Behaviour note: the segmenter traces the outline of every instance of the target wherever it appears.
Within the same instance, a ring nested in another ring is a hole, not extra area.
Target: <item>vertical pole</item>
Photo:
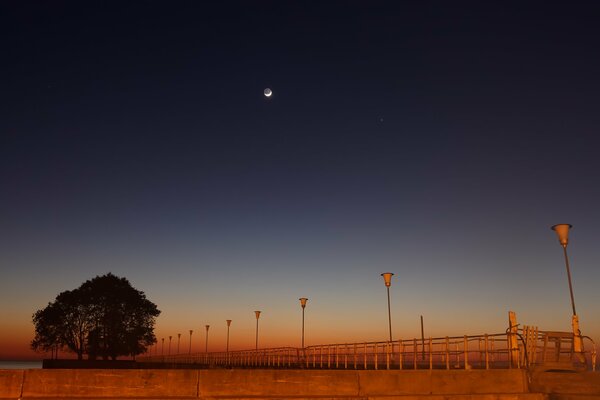
[[[188,354],[191,354],[191,348],[192,340],[192,336],[193,330],[189,330],[189,336],[190,334],[189,343],[189,349]]]
[[[305,357],[305,353],[304,348],[305,348],[304,341],[304,336],[305,330],[304,332],[305,324],[304,325],[305,317],[304,312],[308,299],[309,298],[300,298],[299,300],[301,305],[302,311],[302,338],[301,340],[302,344],[303,354]]]
[[[387,290],[387,296],[388,314],[389,336],[389,340],[391,343],[392,339],[391,315],[390,295],[390,291],[391,281],[392,277],[394,274],[390,272],[386,272],[381,274],[384,280],[385,285]]]
[[[489,369],[489,362],[488,343],[488,336],[486,333],[484,337],[485,345],[485,368],[488,369]]]
[[[417,351],[418,353],[417,346],[417,339],[415,338],[413,338],[413,366],[416,371],[417,367]]]
[[[518,326],[515,312],[509,310],[509,333],[508,337],[510,352],[510,367],[519,368],[519,350],[517,334],[518,332]]]
[[[392,334],[391,319],[391,315],[390,296],[390,288],[391,287],[387,286],[387,295],[388,309],[388,313],[389,333],[389,340],[391,343],[392,339]]]
[[[570,292],[570,296],[572,308],[573,315],[577,315],[575,306],[574,297],[571,278],[569,262],[567,252],[567,247],[563,245],[563,249],[564,255],[566,268],[568,279],[569,288]]]
[[[399,340],[399,369],[402,370],[403,368],[403,364],[404,346],[402,340]]]
[[[464,368],[465,370],[469,369],[468,358],[468,340],[467,335],[464,335]]]
[[[421,327],[422,345],[422,360],[426,359],[425,358],[425,354],[424,345],[425,344],[424,339],[424,330],[423,317],[421,314],[420,319]]]
[[[255,349],[258,350],[258,343],[259,325],[259,319],[261,312],[262,311],[255,311],[256,321],[256,340]]]
[[[226,352],[229,353],[229,338],[231,321],[233,320],[226,320],[227,324],[227,331],[226,348]]]
[[[302,307],[302,331],[301,342],[301,346],[304,350],[305,344],[304,346],[305,341],[304,343],[305,332],[304,330],[305,318],[305,314],[304,316],[305,309],[306,308]]]
[[[446,369],[449,370],[450,368],[450,361],[449,342],[449,338],[450,337],[446,336],[445,345],[445,351],[446,365]]]
[[[180,352],[180,345],[181,333],[178,333],[178,337],[177,350],[177,354],[181,353]]]
[[[388,342],[386,345],[386,369],[390,370],[390,348],[391,342]]]
[[[206,331],[205,348],[205,353],[208,353],[208,339],[209,329],[210,325],[205,325]]]
[[[226,362],[228,366],[230,363],[229,344],[229,339],[230,327],[232,320],[226,320],[227,324],[227,331],[226,350]]]

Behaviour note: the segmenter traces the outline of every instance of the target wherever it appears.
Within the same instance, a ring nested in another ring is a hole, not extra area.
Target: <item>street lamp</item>
[[[232,320],[226,320],[227,324],[227,339],[226,346],[227,364],[229,365],[230,360],[229,357],[229,337],[230,327]]]
[[[227,337],[226,348],[226,352],[229,352],[229,333],[232,320],[226,320],[227,324]]]
[[[177,350],[177,354],[180,354],[180,345],[181,333],[178,333],[178,337]]]
[[[583,353],[583,343],[579,326],[579,321],[577,316],[571,279],[569,262],[567,252],[569,230],[572,228],[572,224],[556,224],[551,227],[557,234],[560,243],[563,248],[564,255],[569,287],[572,310],[572,326],[574,337],[573,345],[574,345],[574,353]]]
[[[189,330],[189,354],[191,354],[191,348],[192,340],[192,336],[193,330]]]
[[[389,340],[391,343],[392,339],[392,335],[391,316],[390,297],[390,293],[391,279],[394,274],[390,272],[386,272],[381,274],[384,280],[385,285],[387,290],[388,314],[389,332]]]
[[[170,357],[171,345],[172,336],[169,336],[169,341],[168,350],[168,354]]]
[[[307,305],[308,298],[300,298],[299,300],[301,305],[302,311],[302,348],[304,349],[305,326],[305,322],[304,324],[305,319],[304,315],[305,311],[306,303]]]
[[[208,337],[210,325],[205,325],[206,331],[206,335],[205,348],[205,352],[208,353]]]
[[[256,320],[256,347],[255,345],[256,351],[258,348],[258,342],[259,324],[259,320],[261,312],[262,311],[253,311],[255,312]]]

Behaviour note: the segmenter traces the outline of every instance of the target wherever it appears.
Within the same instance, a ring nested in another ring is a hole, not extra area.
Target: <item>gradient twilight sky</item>
[[[301,310],[297,298],[306,296],[306,344],[387,339],[386,295],[380,272],[395,272],[391,293],[394,337],[407,339],[420,335],[419,316],[424,315],[426,337],[505,332],[508,310],[516,311],[519,322],[549,330],[570,330],[571,309],[562,252],[551,224],[573,223],[569,248],[576,304],[582,331],[600,343],[600,51],[600,10],[591,2],[472,2],[282,1],[239,2],[145,1],[127,2],[13,1],[0,5],[1,76],[0,107],[0,359],[41,356],[27,350],[33,335],[32,314],[64,291],[107,271],[127,278],[161,309],[155,333],[159,339],[182,332],[182,346],[187,346],[189,329],[193,329],[193,351],[204,349],[204,324],[210,324],[210,350],[223,350],[227,319],[232,319],[231,348],[254,348],[255,310],[261,310],[261,346],[300,345]],[[275,92],[269,100],[262,95],[267,86]]]

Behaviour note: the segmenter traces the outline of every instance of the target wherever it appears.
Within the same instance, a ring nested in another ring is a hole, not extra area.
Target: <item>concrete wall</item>
[[[335,397],[361,399],[394,396],[451,395],[463,395],[524,394],[528,392],[525,371],[516,370],[398,371],[257,370],[163,370],[40,370],[0,370],[0,399],[43,399],[60,398],[67,399],[104,398],[137,399],[146,398],[201,398],[205,399],[232,398],[331,398]]]
[[[20,397],[25,371],[21,370],[0,370],[0,398],[16,399]]]
[[[532,381],[530,387],[532,391],[550,394],[550,399],[569,398],[591,398],[593,397],[600,398],[600,372],[534,372],[532,375]]]

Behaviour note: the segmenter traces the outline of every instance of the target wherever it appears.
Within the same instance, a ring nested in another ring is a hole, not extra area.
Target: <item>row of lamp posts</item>
[[[557,234],[560,243],[563,249],[569,287],[572,310],[573,314],[572,319],[572,326],[574,337],[574,352],[581,354],[583,351],[583,346],[581,333],[579,329],[579,321],[576,311],[572,284],[567,250],[569,230],[573,227],[569,224],[558,224],[551,227]],[[380,274],[383,278],[387,293],[389,340],[391,343],[392,339],[391,307],[390,298],[390,290],[392,277],[394,273],[388,272]],[[305,348],[305,309],[307,304],[308,298],[303,297],[299,299],[302,310],[302,324],[301,347]],[[255,311],[256,323],[255,348],[258,349],[259,325],[259,319],[262,311]],[[232,320],[226,320],[227,326],[227,331],[226,352],[229,353],[229,333]],[[205,325],[206,331],[205,352],[208,352],[208,336],[210,325]],[[189,330],[190,339],[188,352],[191,354],[191,347],[193,330]],[[181,333],[178,334],[177,352],[179,353],[180,345]],[[169,336],[169,355],[170,353],[172,336]],[[162,338],[162,349],[164,354],[164,338]]]

